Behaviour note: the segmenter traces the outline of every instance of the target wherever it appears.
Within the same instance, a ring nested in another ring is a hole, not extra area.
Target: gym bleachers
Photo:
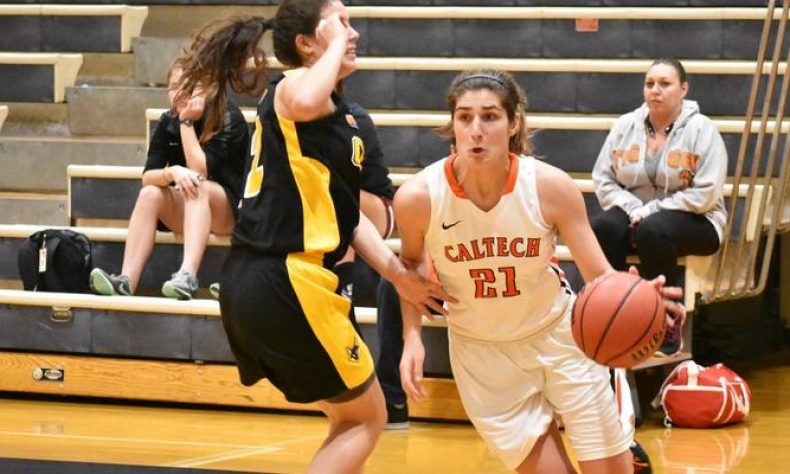
[[[131,48],[131,38],[139,36],[148,11],[147,7],[133,7],[122,5],[59,5],[55,4],[23,5],[0,5],[0,31],[4,31],[0,38],[0,81],[4,86],[0,92],[0,102],[64,102],[66,88],[74,85],[77,74],[83,61],[82,53],[97,52],[129,52]]]
[[[527,118],[537,156],[577,177],[589,176],[600,149],[611,127],[617,119],[617,115],[563,114],[530,114]],[[388,166],[397,169],[406,168],[419,169],[445,156],[450,144],[439,137],[433,129],[446,123],[449,117],[448,113],[443,111],[413,112],[393,112],[371,111],[371,117],[377,127],[380,144]],[[744,119],[711,117],[722,135],[729,157],[737,156],[741,136],[745,123]],[[148,109],[146,113],[147,125],[146,144],[155,129],[161,115],[167,109]],[[253,131],[255,113],[254,109],[244,108],[242,113]],[[734,175],[736,162],[732,158],[728,164],[728,176]],[[752,122],[751,129],[753,134],[758,133],[760,122]],[[775,123],[769,122],[766,130],[773,131]],[[745,165],[750,167],[751,161],[747,160]],[[779,170],[775,167],[775,175]]]
[[[131,48],[131,38],[139,36],[148,11],[147,7],[120,5],[97,5],[29,4],[27,5],[0,5],[0,30],[3,34],[0,38],[0,51],[23,52],[129,52]]]
[[[82,54],[43,53],[0,53],[0,83],[4,84],[0,92],[0,102],[63,102],[65,98],[65,88],[74,85],[78,71],[82,63]]]
[[[128,68],[126,58],[131,58],[132,38],[139,36],[148,13],[148,6],[52,4],[45,2],[0,5],[0,82],[3,86],[0,92],[0,103],[9,103],[8,116],[0,141],[0,167],[4,172],[0,174],[0,220],[4,223],[35,223],[53,225],[66,225],[66,192],[65,169],[69,163],[139,164],[143,158],[139,138],[131,138],[126,134],[113,134],[85,139],[67,127],[68,120],[76,123],[91,122],[97,114],[95,109],[80,118],[69,102],[66,91],[74,86],[84,87],[94,81],[116,83]]]
[[[728,174],[733,174],[764,9],[759,0],[350,0],[353,25],[363,34],[358,50],[360,70],[344,82],[348,97],[370,110],[396,185],[420,168],[447,154],[448,146],[431,131],[447,120],[444,92],[455,74],[464,69],[490,67],[511,70],[530,96],[528,120],[539,156],[572,174],[584,194],[590,216],[599,211],[588,174],[615,117],[640,105],[642,77],[652,57],[678,56],[689,70],[690,96],[719,127],[731,157]],[[37,216],[19,225],[0,225],[0,341],[0,390],[293,409],[266,381],[250,388],[240,386],[219,320],[219,306],[201,290],[199,299],[186,302],[146,296],[122,297],[21,292],[15,254],[25,237],[52,224]],[[244,5],[266,8],[275,1],[164,0],[146,9],[147,20],[114,52],[134,50],[134,64],[125,83],[105,83],[84,71],[62,86],[23,102],[66,102],[67,111],[53,135],[19,134],[21,113],[14,114],[14,99],[0,95],[0,102],[11,102],[10,129],[16,134],[0,136],[0,166],[14,172],[0,174],[0,217],[4,216],[2,192],[53,192],[67,204],[61,223],[83,232],[92,240],[94,265],[116,272],[120,269],[128,219],[138,191],[148,136],[166,103],[164,73],[170,58],[187,37],[188,12],[200,7],[199,18]],[[465,419],[447,362],[445,321],[428,322],[424,337],[432,349],[426,368],[431,399],[410,410],[417,417]],[[110,43],[97,40],[85,47],[68,35],[79,30],[80,21],[96,21],[98,35],[111,36],[104,28],[115,19],[23,18],[32,25],[69,20],[75,23],[46,31],[33,25],[15,40],[23,55],[102,52]],[[179,236],[158,232],[154,253],[141,277],[141,294],[158,296],[160,286],[179,265],[182,250]],[[678,262],[685,267],[685,304],[693,310],[698,292],[706,287],[714,257],[687,257]],[[212,235],[198,276],[204,288],[218,279],[230,239]],[[375,354],[378,350],[375,308],[355,308],[362,332]],[[30,378],[33,366],[65,369],[67,380],[45,384]],[[0,84],[17,87],[8,94],[32,94],[30,85],[5,71],[0,52]],[[734,236],[744,227],[747,241],[757,239],[763,226],[753,220],[735,222]],[[556,253],[569,277],[575,270],[571,254],[560,245]],[[728,200],[737,195],[739,208],[746,207],[746,189],[727,185]],[[689,344],[675,359],[650,359],[642,368],[690,358]],[[15,7],[46,10],[32,1]],[[240,99],[240,106],[254,106],[253,99]],[[149,5],[151,1],[133,0],[128,4]],[[397,252],[399,242],[395,238],[388,243]],[[0,26],[8,19],[0,8]],[[124,7],[115,10],[138,12],[134,7]],[[255,111],[245,109],[249,121]]]
[[[72,224],[111,222],[124,222],[130,214],[141,186],[142,167],[81,166],[71,165],[68,170],[69,180],[69,213]],[[156,290],[178,264],[177,256],[180,249],[176,249],[175,261],[158,256],[155,265],[160,269],[154,277],[152,267],[144,277],[141,286],[152,285]],[[593,180],[578,178],[574,180],[583,194],[590,219],[602,211],[594,194]],[[681,264],[695,273],[686,279],[693,280],[706,273],[705,268],[689,269],[694,265],[708,267],[711,258],[699,259],[691,258],[695,263],[688,265],[689,258],[681,259]],[[100,262],[94,259],[94,264],[103,268],[120,268],[121,249],[115,248],[110,259],[109,252],[101,255],[108,260]],[[202,265],[199,281],[208,283],[219,280],[218,268],[209,271],[214,261],[210,260]],[[575,275],[575,268],[571,264],[573,256],[562,246],[557,254],[563,262],[567,262],[566,271]],[[744,234],[748,241],[755,239],[761,228],[754,222],[754,211]],[[746,186],[741,184],[738,196],[739,216],[744,214],[742,209],[745,204]],[[396,187],[409,178],[409,173],[399,173],[389,175]],[[686,294],[685,302],[690,312],[695,308],[695,292],[691,291]],[[739,221],[732,226],[731,233],[733,239],[737,239],[744,223]],[[734,194],[733,186],[728,184],[724,190],[726,206]],[[91,229],[85,231],[90,237],[92,231],[99,231],[96,235],[104,239],[104,234],[97,229]],[[220,238],[212,241],[219,245],[227,245],[227,239]],[[0,243],[7,231],[0,226]],[[759,205],[759,196],[750,202],[753,207]],[[163,243],[167,233],[159,233],[162,237],[158,242]],[[114,233],[112,239],[120,239],[122,234]],[[28,229],[21,235],[29,235],[34,230]],[[701,287],[704,282],[694,282],[695,287]],[[225,258],[223,253],[217,256],[220,262]],[[14,276],[0,274],[0,278],[11,278]],[[173,238],[169,242],[178,243],[177,239]],[[159,263],[165,263],[166,267],[159,267]],[[758,194],[764,190],[758,187]]]
[[[715,59],[754,59],[764,14],[760,9],[664,8],[643,9],[615,7],[569,6],[568,2],[558,2],[556,7],[544,6],[513,6],[509,8],[494,8],[481,2],[476,6],[460,7],[458,2],[453,2],[454,6],[423,8],[396,6],[351,7],[350,11],[361,34],[360,54],[372,56],[415,56],[464,57],[491,56],[492,52],[501,57],[526,58],[638,58],[668,56]],[[655,38],[672,38],[672,42],[656,41]],[[658,6],[657,2],[650,2],[649,6]]]

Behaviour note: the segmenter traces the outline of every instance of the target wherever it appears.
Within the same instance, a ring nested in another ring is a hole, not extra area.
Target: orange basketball
[[[600,364],[612,367],[630,368],[650,357],[662,342],[666,329],[665,311],[660,293],[647,281],[638,276],[625,272],[614,272],[590,282],[579,292],[572,311],[572,333],[577,344],[585,354]]]

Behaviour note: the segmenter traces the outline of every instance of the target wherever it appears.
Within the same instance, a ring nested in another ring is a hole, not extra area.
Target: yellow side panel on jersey
[[[331,271],[323,267],[321,258],[302,253],[288,254],[286,265],[290,281],[309,324],[317,338],[328,354],[343,381],[348,388],[354,388],[365,382],[374,372],[373,360],[368,348],[354,329],[348,316],[351,304],[349,300],[335,293],[339,278]]]
[[[304,248],[306,252],[320,252],[325,253],[336,249],[340,243],[339,227],[333,201],[329,192],[330,178],[330,170],[317,160],[303,156],[297,135],[295,123],[278,115],[278,119],[285,141],[289,161],[299,192],[303,210]]]
[[[251,143],[253,160],[245,182],[244,198],[247,199],[258,195],[261,189],[263,178],[263,166],[260,162],[262,151],[263,127],[260,116],[256,116],[256,125],[254,134]]]

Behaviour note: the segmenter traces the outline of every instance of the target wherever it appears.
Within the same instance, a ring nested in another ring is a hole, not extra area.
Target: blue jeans
[[[379,356],[376,362],[376,372],[386,400],[387,405],[396,405],[405,404],[407,399],[405,392],[402,388],[399,370],[399,365],[403,349],[402,328],[402,320],[398,295],[393,284],[381,277],[377,294],[377,311],[378,315],[377,328],[379,338],[380,350]]]

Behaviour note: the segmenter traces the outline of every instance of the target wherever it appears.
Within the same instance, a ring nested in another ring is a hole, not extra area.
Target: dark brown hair
[[[266,31],[273,30],[274,53],[278,60],[288,67],[298,67],[304,64],[296,45],[296,37],[300,34],[312,36],[321,18],[321,12],[332,0],[282,0],[274,19],[259,17],[233,17],[209,23],[193,36],[191,45],[185,49],[181,63],[183,71],[177,102],[191,96],[195,87],[200,83],[207,91],[206,123],[200,138],[201,142],[205,142],[218,131],[223,124],[226,107],[228,85],[237,93],[255,96],[261,96],[268,86],[266,54],[258,46],[261,38]],[[252,69],[246,68],[251,57],[254,64]]]
[[[296,46],[296,37],[300,34],[312,37],[321,19],[321,11],[333,0],[283,0],[278,8],[274,19],[275,23],[273,34],[274,53],[277,59],[286,66],[292,68],[303,66],[303,60]]]
[[[685,68],[679,60],[673,58],[669,58],[663,57],[664,58],[659,58],[654,61],[653,62],[648,69],[648,70],[654,66],[659,64],[668,65],[672,67],[676,70],[679,80],[680,84],[687,83],[687,76]]]
[[[512,75],[504,71],[492,70],[480,70],[476,71],[465,71],[456,76],[449,87],[447,101],[451,115],[448,123],[434,130],[437,134],[455,144],[455,138],[453,128],[454,113],[459,98],[467,92],[486,88],[498,96],[510,122],[518,121],[518,127],[514,136],[510,137],[508,147],[510,152],[521,154],[531,154],[533,150],[530,140],[530,135],[526,123],[527,98],[523,90],[516,82]]]
[[[175,64],[181,66],[183,72],[175,102],[187,99],[198,85],[204,86],[207,96],[205,124],[200,137],[201,143],[205,143],[223,127],[226,109],[228,85],[237,93],[261,96],[267,87],[266,70],[266,54],[256,46],[264,33],[272,27],[272,21],[261,17],[232,17],[209,23],[195,34],[190,45],[184,49],[182,56]],[[253,62],[253,69],[246,69],[251,58]]]

